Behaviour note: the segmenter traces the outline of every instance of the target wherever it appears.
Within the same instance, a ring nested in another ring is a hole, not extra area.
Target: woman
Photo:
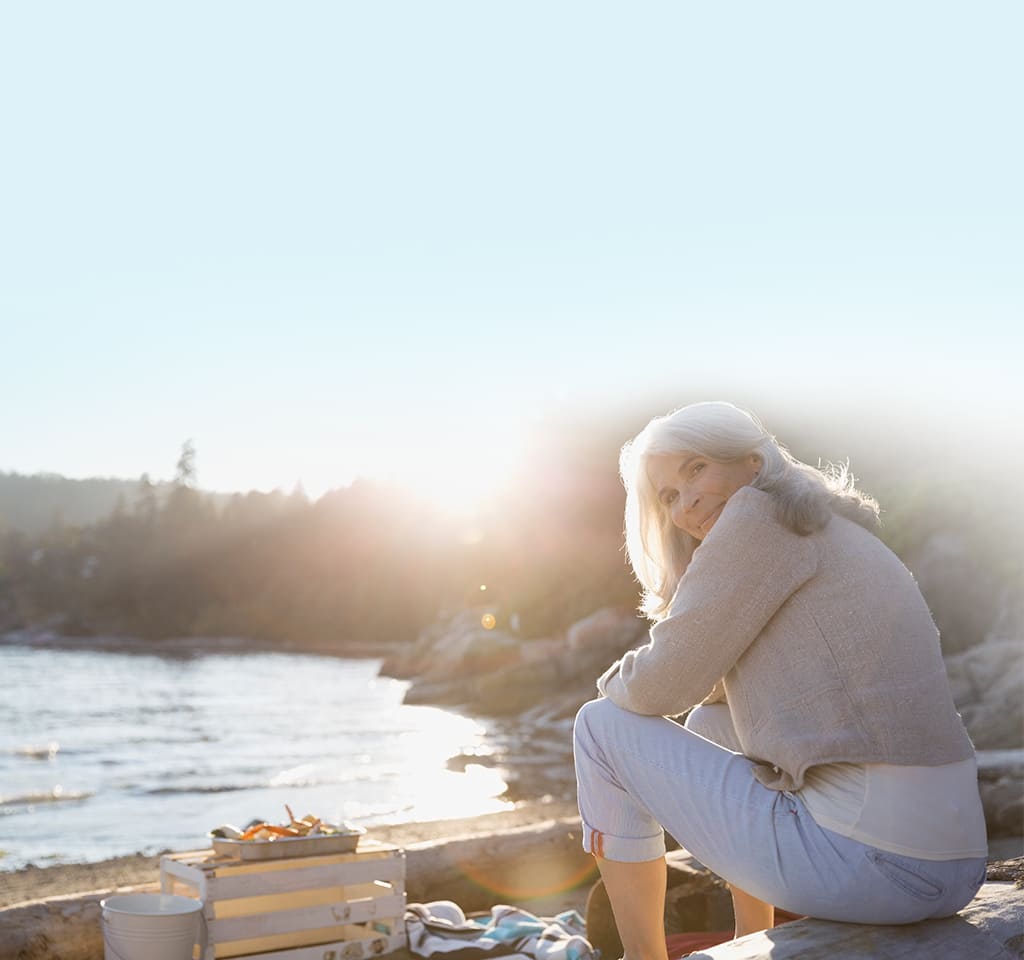
[[[726,402],[696,403],[654,420],[623,449],[619,466],[626,491],[626,541],[631,564],[644,589],[642,609],[654,622],[648,643],[622,657],[597,680],[602,697],[583,706],[574,725],[576,768],[585,849],[596,855],[628,960],[666,960],[663,924],[665,877],[663,829],[731,886],[738,937],[773,925],[774,908],[837,921],[898,924],[950,915],[968,903],[984,880],[987,846],[973,748],[953,705],[934,623],[911,574],[872,532],[878,523],[878,504],[857,490],[844,469],[825,473],[795,460],[751,415]],[[685,727],[669,719],[690,710]]]

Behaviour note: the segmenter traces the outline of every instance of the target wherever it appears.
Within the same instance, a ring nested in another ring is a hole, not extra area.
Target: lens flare
[[[480,888],[504,898],[513,903],[523,899],[556,895],[579,888],[594,881],[598,874],[596,863],[591,856],[582,854],[582,847],[580,857],[568,855],[562,850],[560,856],[552,856],[550,850],[546,858],[504,864],[503,870],[487,869],[476,864],[462,862],[457,865],[464,876]]]

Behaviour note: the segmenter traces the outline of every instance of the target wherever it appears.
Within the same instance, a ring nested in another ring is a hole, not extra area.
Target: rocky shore
[[[410,681],[406,702],[445,705],[499,720],[490,756],[453,758],[452,764],[471,762],[499,764],[507,771],[510,799],[546,796],[568,801],[574,794],[570,729],[577,709],[595,695],[594,679],[625,651],[647,639],[648,625],[630,610],[608,606],[571,625],[562,636],[524,640],[510,631],[490,628],[486,608],[464,610],[427,628],[414,644],[385,659],[382,673]],[[991,840],[1024,836],[1024,644],[1021,624],[1024,618],[1016,600],[1005,595],[993,608],[989,623],[975,644],[951,643],[945,659],[954,699],[978,751],[980,788]]]

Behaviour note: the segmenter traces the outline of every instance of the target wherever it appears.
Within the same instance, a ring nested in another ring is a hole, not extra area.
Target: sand
[[[56,865],[42,867],[30,866],[16,871],[0,872],[0,909],[25,901],[149,883],[159,880],[159,855],[149,856],[138,854],[93,863]],[[474,834],[490,833],[549,819],[578,816],[575,802],[556,801],[551,803],[525,802],[517,805],[515,809],[466,819],[400,824],[369,828],[367,836],[403,846],[422,841]]]

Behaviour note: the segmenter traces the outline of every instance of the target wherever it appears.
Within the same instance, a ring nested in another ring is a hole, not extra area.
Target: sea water
[[[449,770],[445,762],[454,755],[486,755],[488,730],[478,721],[437,708],[402,704],[406,683],[377,675],[381,661],[258,652],[167,657],[145,653],[49,649],[29,646],[1,646],[0,651],[0,872],[32,864],[90,861],[126,854],[202,848],[208,844],[207,831],[226,822],[242,826],[254,819],[286,821],[285,803],[300,817],[310,812],[328,821],[347,820],[361,826],[474,815],[508,808],[502,771],[471,762]]]

